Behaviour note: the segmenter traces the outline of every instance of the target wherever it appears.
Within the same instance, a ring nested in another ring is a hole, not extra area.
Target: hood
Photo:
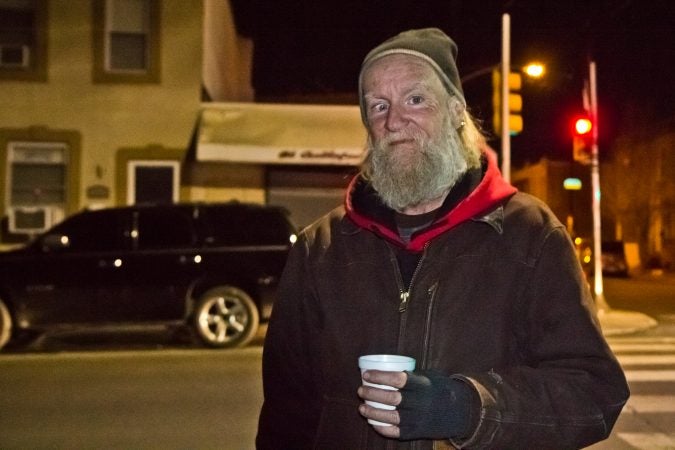
[[[425,245],[434,238],[464,222],[483,215],[499,206],[518,190],[501,177],[494,152],[490,150],[485,150],[482,159],[483,163],[482,168],[470,172],[453,188],[444,202],[434,223],[424,230],[414,234],[407,245],[400,237],[395,223],[395,212],[382,203],[373,187],[358,174],[351,181],[345,197],[345,207],[347,216],[357,225],[378,235],[399,246],[411,251],[422,251]]]

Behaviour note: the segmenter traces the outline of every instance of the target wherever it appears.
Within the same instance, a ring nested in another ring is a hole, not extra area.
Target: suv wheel
[[[0,350],[4,347],[10,339],[12,330],[12,319],[8,309],[0,298]]]
[[[197,304],[193,318],[193,325],[197,335],[205,345],[212,347],[237,347],[244,346],[250,342],[257,331],[259,322],[259,315],[256,305],[244,291],[234,287],[218,287],[210,290],[201,296]]]

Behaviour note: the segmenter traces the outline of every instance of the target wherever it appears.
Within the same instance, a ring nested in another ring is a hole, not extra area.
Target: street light
[[[461,82],[465,83],[471,79],[476,77],[484,72],[492,72],[497,66],[499,69],[500,86],[499,93],[499,114],[494,114],[494,122],[499,125],[500,130],[498,130],[501,137],[501,152],[502,160],[501,169],[502,175],[508,183],[510,180],[511,164],[510,123],[512,108],[512,103],[510,97],[519,97],[519,95],[511,96],[512,90],[509,86],[509,82],[512,74],[511,69],[511,53],[510,49],[511,37],[510,14],[504,13],[502,17],[501,50],[501,57],[500,64],[471,73],[462,78]],[[529,69],[525,72],[531,76],[542,76],[544,72],[542,64],[528,64]],[[514,115],[514,129],[517,134],[522,128],[522,117],[519,115]],[[523,104],[517,104],[518,113]],[[498,79],[496,75],[492,79],[494,80]],[[518,103],[523,103],[518,98]],[[516,75],[520,78],[520,73]],[[496,100],[493,104],[497,104]]]
[[[522,71],[528,76],[535,79],[541,78],[545,73],[545,67],[542,63],[538,62],[531,62],[523,67]]]
[[[529,78],[534,80],[542,78],[546,71],[545,66],[539,62],[533,61],[521,67],[519,72],[515,71],[510,72],[508,79],[509,93],[509,111],[512,112],[507,123],[509,123],[510,134],[517,134],[522,130],[523,126],[522,118],[520,114],[523,102],[519,91],[521,88],[521,81],[520,72]],[[500,65],[497,64],[476,70],[466,75],[461,78],[461,84],[465,84],[483,75],[492,74],[493,88],[493,125],[495,132],[499,134],[501,127],[501,75],[499,71]]]
[[[531,62],[519,69],[529,78],[535,79],[542,78],[546,72],[546,68],[543,64],[536,62]],[[494,70],[498,70],[500,66],[498,63],[490,66],[483,67],[461,77],[461,82],[463,85],[483,75],[491,74]]]

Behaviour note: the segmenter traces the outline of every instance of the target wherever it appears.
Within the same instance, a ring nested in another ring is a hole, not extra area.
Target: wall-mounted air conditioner
[[[9,209],[8,226],[9,232],[19,234],[35,234],[40,233],[48,229],[55,223],[56,213],[54,207],[48,206],[17,206]]]
[[[26,45],[12,44],[0,44],[0,68],[27,68],[30,64],[30,47]]]

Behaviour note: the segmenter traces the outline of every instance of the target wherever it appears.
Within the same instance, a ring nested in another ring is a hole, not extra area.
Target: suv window
[[[135,213],[138,235],[138,249],[183,248],[193,246],[195,242],[195,233],[192,224],[190,208],[169,208],[165,209],[161,208],[157,209],[152,209],[140,210]]]
[[[292,231],[287,220],[282,211],[275,209],[252,208],[244,206],[234,206],[221,208],[208,208],[205,212],[209,225],[212,245],[234,246],[249,245],[287,245]]]
[[[116,211],[101,210],[90,212],[84,214],[76,215],[54,228],[50,234],[61,234],[67,236],[69,241],[69,249],[72,251],[111,251],[124,249],[124,245],[122,240],[126,215]]]

